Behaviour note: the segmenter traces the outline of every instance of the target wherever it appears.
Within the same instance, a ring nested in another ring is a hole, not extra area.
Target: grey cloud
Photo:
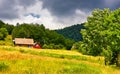
[[[18,18],[18,14],[17,14],[16,10],[12,9],[9,11],[10,10],[5,10],[0,12],[0,19],[9,19]]]
[[[28,16],[31,15],[31,16],[36,18],[40,18],[40,15],[39,14],[29,13],[24,15],[24,16]]]
[[[95,8],[103,8],[103,0],[93,0],[95,1],[91,0],[43,0],[43,7],[44,7],[51,11],[53,14],[63,16],[61,15],[65,16],[63,15],[69,15],[74,13],[76,9],[80,9],[84,11],[87,10],[93,10]]]
[[[31,5],[35,5],[33,4],[36,3],[36,0],[17,0],[18,4],[19,4],[26,7]]]
[[[115,9],[120,7],[120,0],[105,0],[104,3],[105,1],[105,6],[112,9]]]
[[[120,0],[118,3],[118,0],[42,0],[43,2],[43,7],[48,9],[48,10],[52,12],[52,14],[60,17],[61,16],[65,16],[69,15],[67,16],[74,14],[76,9],[79,9],[83,11],[91,11],[96,8],[101,8],[99,9],[107,8],[116,9],[114,8],[120,7]],[[117,4],[114,4],[115,3]]]
[[[3,0],[0,4],[1,4],[0,7],[0,11],[1,9],[0,14],[0,19],[5,19],[6,18],[10,19],[13,18],[17,18],[17,13],[15,8],[14,7],[15,1],[13,0],[14,1],[7,0]]]
[[[18,18],[20,14],[19,13],[19,8],[17,8],[17,6],[21,6],[25,8],[29,7],[29,6],[34,4],[36,1],[37,0],[1,0],[0,3],[0,19],[10,19],[8,20]]]
[[[102,9],[105,8],[115,9],[120,7],[120,0],[0,0],[0,19],[4,20],[5,19],[9,20],[18,18],[18,20],[21,15],[25,17],[24,15],[27,14],[38,18],[42,16],[38,15],[37,16],[37,12],[39,15],[39,12],[35,11],[36,14],[33,14],[31,11],[31,10],[27,12],[25,12],[30,7],[35,5],[36,2],[36,4],[40,3],[38,1],[42,2],[43,4],[42,3],[43,7],[42,5],[40,8],[38,6],[36,9],[37,10],[43,10],[41,9],[42,6],[44,11],[44,7],[45,9],[46,7],[45,11],[46,9],[50,14],[51,17],[49,17],[54,19],[54,21],[52,22],[63,24],[79,23],[80,22],[81,24],[82,20],[84,22],[86,18],[91,12],[93,9],[98,8]],[[76,10],[80,10],[82,12],[77,13],[76,14]],[[44,15],[46,18],[47,16],[46,14],[46,16]],[[47,21],[47,20],[48,19],[44,20]],[[51,15],[52,13],[52,17]],[[43,20],[42,22],[44,22]],[[32,14],[29,14],[30,13]],[[85,14],[82,14],[83,13]]]
[[[84,22],[88,19],[86,19],[88,15],[89,16],[91,14],[92,10],[94,10],[96,8],[104,9],[105,8],[115,9],[119,7],[120,7],[120,0],[39,0],[43,2],[43,8],[47,8],[53,16],[56,16],[55,21],[59,22],[60,23],[65,25],[63,26],[67,26],[71,24],[75,24]],[[77,10],[81,11],[78,13],[76,13],[76,9]]]

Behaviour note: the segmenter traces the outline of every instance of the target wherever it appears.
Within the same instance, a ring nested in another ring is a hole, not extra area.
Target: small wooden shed
[[[29,38],[15,38],[14,42],[15,46],[20,46],[29,47],[33,47],[34,43],[34,40]]]

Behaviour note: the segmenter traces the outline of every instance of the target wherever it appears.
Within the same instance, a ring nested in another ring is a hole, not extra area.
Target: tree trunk
[[[120,54],[119,52],[117,59],[117,64],[116,62],[118,68],[119,66],[120,68]]]

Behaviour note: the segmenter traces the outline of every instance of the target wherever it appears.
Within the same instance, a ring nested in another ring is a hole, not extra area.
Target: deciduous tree
[[[108,55],[104,57],[108,60],[104,62],[109,62],[109,64],[115,64],[116,62],[116,65],[118,61],[117,58],[118,60],[118,55],[120,51],[120,9],[119,9],[112,11],[108,10],[110,9],[99,10],[101,9],[97,9],[93,11],[91,16],[89,16],[85,25],[85,28],[87,29],[83,29],[81,32],[83,36],[83,42],[81,42],[81,46],[84,50],[87,53],[85,54],[95,55],[93,56],[100,55],[102,54],[100,53],[106,52],[104,53]],[[111,52],[112,53],[107,53],[107,52]]]

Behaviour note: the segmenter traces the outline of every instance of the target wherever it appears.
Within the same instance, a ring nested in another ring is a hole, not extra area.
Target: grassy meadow
[[[99,56],[97,57],[83,55],[75,51],[60,50],[42,49],[37,49],[21,47],[4,46],[0,46],[0,74],[120,74],[120,69],[116,68],[113,66],[105,66],[104,63],[104,58]]]

